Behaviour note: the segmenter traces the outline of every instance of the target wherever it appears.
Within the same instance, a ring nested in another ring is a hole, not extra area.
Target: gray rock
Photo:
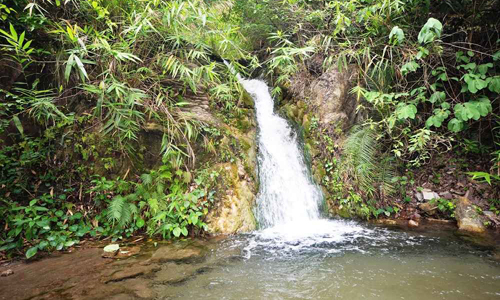
[[[422,193],[418,192],[415,193],[415,197],[416,197],[418,202],[423,202],[424,199]]]
[[[423,189],[422,191],[423,199],[429,201],[427,200],[437,199],[441,197],[436,193],[428,189]]]
[[[477,233],[483,233],[486,229],[479,215],[476,210],[467,198],[461,197],[456,207],[455,212],[455,217],[458,224],[459,230],[468,232]]]

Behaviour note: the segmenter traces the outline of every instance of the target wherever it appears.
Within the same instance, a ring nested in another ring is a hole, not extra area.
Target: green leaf
[[[21,134],[23,137],[24,135],[24,129],[22,124],[20,120],[17,115],[14,115],[12,118],[12,119],[14,123],[14,124],[18,130]]]
[[[416,71],[420,66],[419,65],[419,64],[414,61],[411,61],[405,64],[401,67],[401,72],[403,76],[407,75],[408,73]]]
[[[488,69],[493,67],[493,64],[492,63],[489,63],[485,64],[479,65],[478,69],[480,73],[480,74],[485,75],[487,73]]]
[[[440,38],[442,30],[442,23],[438,20],[433,18],[429,18],[425,25],[424,25],[419,33],[418,38],[419,43],[424,44],[426,44],[433,41],[437,38]]]
[[[138,228],[142,228],[145,224],[145,223],[144,219],[140,218],[136,221],[136,225]]]
[[[494,76],[496,77],[491,77],[491,79],[489,83],[488,88],[491,92],[499,93],[500,95],[500,76]]]
[[[405,37],[404,34],[403,30],[397,26],[394,26],[390,33],[389,38],[393,43],[394,44],[401,44],[404,40]],[[395,39],[392,38],[395,37]]]
[[[415,105],[411,104],[405,104],[401,103],[396,110],[396,115],[398,118],[399,119],[406,119],[411,118],[409,119],[414,119],[417,112],[417,109]]]
[[[452,118],[448,123],[448,129],[453,132],[460,132],[464,127],[464,123],[456,118]]]
[[[173,233],[175,237],[179,237],[181,233],[181,229],[178,227],[176,227],[173,231]]]
[[[184,236],[187,236],[188,235],[188,231],[186,227],[183,227],[181,231]]]
[[[445,92],[439,91],[432,94],[428,101],[432,103],[440,102],[445,100],[446,96]]]
[[[11,38],[15,41],[17,42],[18,40],[18,36],[16,31],[12,24],[10,24],[10,28]]]
[[[26,258],[28,258],[28,259],[34,256],[38,251],[38,247],[36,246],[34,247],[32,247],[27,250],[26,254]]]
[[[74,63],[74,59],[75,55],[73,54],[71,54],[66,63],[66,65],[64,77],[66,82],[70,81],[69,80],[70,75],[72,67]]]

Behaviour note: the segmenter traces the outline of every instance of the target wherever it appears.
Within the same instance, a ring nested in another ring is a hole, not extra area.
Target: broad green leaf
[[[453,132],[460,132],[464,127],[464,123],[461,121],[455,118],[452,118],[448,123],[448,129]]]
[[[181,231],[184,236],[187,236],[188,235],[188,231],[186,227],[183,227]]]
[[[499,93],[500,95],[500,76],[494,76],[496,77],[492,77],[489,83],[488,88],[491,92]]]
[[[405,37],[404,34],[403,30],[397,26],[394,26],[390,33],[389,38],[393,43],[394,44],[401,44],[404,40]]]
[[[425,25],[424,25],[419,33],[418,38],[419,43],[424,44],[426,44],[433,41],[437,38],[440,38],[442,30],[442,23],[438,20],[433,18],[429,18]]]
[[[407,75],[408,73],[416,71],[420,66],[419,65],[419,64],[414,61],[411,61],[405,64],[401,67],[401,71],[402,75]]]
[[[440,102],[445,100],[446,94],[444,92],[440,91],[439,91],[432,94],[428,101],[432,103]]]
[[[34,247],[32,247],[27,250],[26,254],[26,258],[28,258],[28,259],[34,256],[38,251],[38,247],[36,246]]]
[[[173,233],[175,237],[179,237],[181,233],[181,229],[178,227],[176,227],[173,231]]]
[[[485,75],[487,73],[488,69],[493,67],[493,64],[492,63],[489,63],[485,64],[479,65],[478,69],[480,73],[480,74]]]
[[[396,115],[398,118],[399,119],[406,119],[411,118],[409,119],[414,119],[417,112],[417,109],[415,105],[411,104],[400,104],[396,110]]]

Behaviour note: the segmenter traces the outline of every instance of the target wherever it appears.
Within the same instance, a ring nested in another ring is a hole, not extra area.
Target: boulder
[[[483,233],[486,229],[479,215],[476,210],[470,202],[466,197],[460,197],[455,210],[455,217],[458,224],[459,230],[467,232],[478,233]]]

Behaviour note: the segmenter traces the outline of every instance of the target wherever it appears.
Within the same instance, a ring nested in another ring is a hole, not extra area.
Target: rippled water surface
[[[192,263],[186,266],[200,268],[194,275],[183,281],[156,286],[157,293],[166,299],[379,299],[500,299],[500,264],[492,258],[493,248],[475,246],[459,239],[450,232],[418,233],[368,227],[351,222],[318,220],[309,227],[299,226],[293,231],[276,228],[252,234],[233,237],[214,244],[205,261]],[[303,228],[324,228],[320,233],[312,234]]]

